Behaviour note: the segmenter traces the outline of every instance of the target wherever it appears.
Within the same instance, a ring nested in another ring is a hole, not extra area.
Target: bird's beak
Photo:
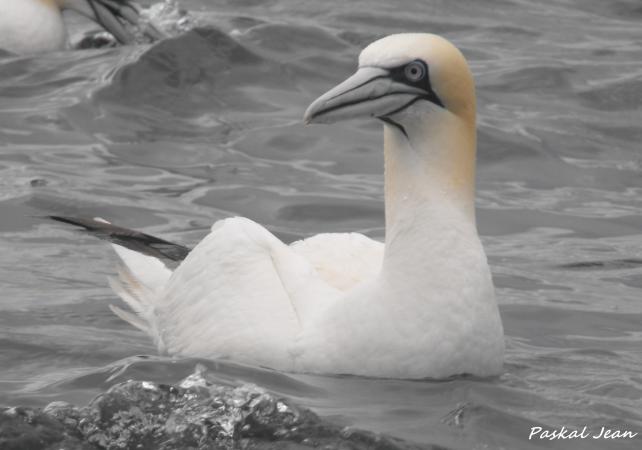
[[[331,123],[350,118],[369,117],[383,118],[400,111],[426,93],[421,89],[393,80],[390,71],[382,68],[372,67],[362,67],[352,76],[317,99],[309,106],[304,115],[304,122],[309,123]]]
[[[63,8],[73,10],[97,23],[110,33],[122,44],[129,44],[134,42],[134,35],[123,25],[128,23],[135,26],[139,26],[139,12],[135,5],[126,0],[124,1],[100,0],[63,0],[62,4]],[[153,40],[158,40],[166,36],[151,24],[147,24],[142,31]]]

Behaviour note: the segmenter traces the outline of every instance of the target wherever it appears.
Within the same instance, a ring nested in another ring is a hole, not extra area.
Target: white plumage
[[[54,1],[30,0],[0,0],[0,48],[19,54],[40,53],[64,49],[67,44],[67,34],[60,10]]]
[[[359,233],[323,233],[291,244],[290,249],[308,261],[314,268],[317,274],[328,284],[341,291],[346,291],[354,287],[359,283],[372,278],[377,275],[381,268],[384,251],[384,245]]]
[[[172,274],[158,259],[115,247],[125,266],[114,288],[137,314],[116,310],[122,318],[149,332],[163,353],[213,358],[223,357],[280,370],[408,378],[440,378],[458,374],[493,375],[501,371],[504,347],[503,332],[488,264],[476,230],[474,208],[475,128],[475,98],[473,80],[462,54],[442,37],[426,34],[393,35],[374,43],[362,52],[358,73],[314,102],[305,114],[308,122],[332,121],[361,116],[376,116],[384,122],[386,245],[356,233],[322,234],[287,246],[261,226],[244,217],[220,220]]]

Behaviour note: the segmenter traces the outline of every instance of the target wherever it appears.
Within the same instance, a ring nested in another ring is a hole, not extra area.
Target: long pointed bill
[[[128,23],[134,26],[139,26],[139,12],[135,5],[127,1],[117,0],[63,0],[63,4],[64,8],[75,11],[96,22],[115,37],[122,44],[128,44],[135,41],[133,34],[123,25]],[[157,40],[166,36],[151,24],[147,24],[142,28],[144,33],[153,40]]]
[[[392,80],[388,70],[374,67],[363,67],[349,78],[317,99],[309,106],[304,115],[304,122],[309,123],[331,123],[341,120],[362,117],[374,117],[383,118],[400,111],[414,102],[425,94],[423,90]]]

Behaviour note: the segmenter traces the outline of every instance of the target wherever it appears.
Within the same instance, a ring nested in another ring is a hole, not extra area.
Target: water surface
[[[186,0],[180,3],[205,27],[155,45],[54,53],[37,57],[1,57],[0,70],[0,404],[43,406],[54,399],[83,404],[117,381],[130,378],[175,382],[192,373],[197,360],[129,359],[133,355],[156,355],[148,338],[113,315],[107,305],[120,303],[105,281],[114,271],[114,258],[106,244],[40,218],[47,214],[94,216],[193,246],[216,220],[236,214],[262,223],[287,242],[324,231],[357,231],[383,238],[383,186],[380,124],[365,121],[305,128],[300,117],[310,101],[354,71],[358,51],[373,39],[398,31],[436,32],[454,41],[468,58],[477,83],[479,115],[478,224],[492,268],[506,332],[507,355],[504,375],[490,380],[463,379],[429,382],[273,374],[268,371],[204,362],[213,376],[264,386],[336,421],[418,442],[454,448],[640,448],[642,432],[642,160],[639,155],[642,138],[642,9],[638,1],[558,0],[531,2],[520,0],[458,1],[386,1]],[[531,425],[598,429],[602,426],[641,432],[636,441],[527,441]],[[72,35],[87,25],[72,17]],[[114,366],[124,370],[119,377],[111,377]]]

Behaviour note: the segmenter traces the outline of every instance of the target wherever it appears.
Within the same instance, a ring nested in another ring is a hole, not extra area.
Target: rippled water
[[[640,448],[642,432],[642,68],[642,7],[639,1],[560,0],[416,1],[187,0],[180,2],[204,28],[154,45],[57,53],[44,56],[0,58],[0,404],[42,406],[55,399],[83,404],[118,380],[134,378],[173,383],[192,373],[196,360],[125,359],[138,354],[156,354],[148,338],[111,314],[107,304],[118,302],[105,281],[114,271],[111,251],[104,243],[39,218],[49,213],[99,217],[193,246],[215,220],[233,215],[250,216],[287,241],[325,231],[359,230],[375,237],[383,237],[381,125],[365,122],[305,127],[300,117],[310,101],[353,71],[359,49],[379,36],[402,31],[434,31],[454,41],[468,58],[477,81],[479,101],[478,223],[495,277],[508,348],[504,374],[497,379],[424,382],[278,374],[250,368],[204,362],[215,377],[259,385],[288,396],[332,420],[424,444],[438,444],[451,448]],[[531,425],[598,429],[602,426],[640,432],[637,440],[527,441]],[[82,21],[72,17],[72,35],[85,29]]]

